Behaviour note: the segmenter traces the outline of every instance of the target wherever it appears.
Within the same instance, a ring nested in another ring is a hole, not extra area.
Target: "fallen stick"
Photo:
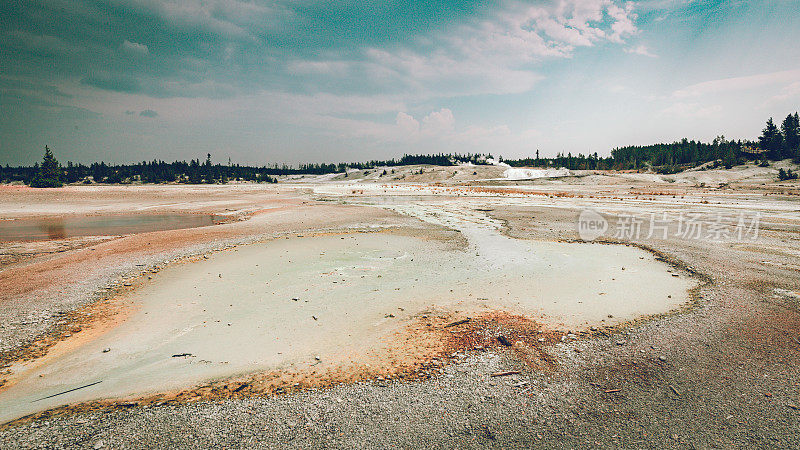
[[[674,387],[671,385],[669,385],[669,387],[675,394],[676,395],[680,395],[679,391]]]
[[[509,371],[505,371],[493,373],[489,376],[494,377],[499,377],[517,374],[518,374],[522,373],[518,370],[513,370]]]
[[[498,338],[497,339],[502,345],[507,346],[512,346],[512,344],[505,336],[501,335],[500,335],[496,337]]]
[[[607,389],[609,390],[605,390],[604,393],[614,393],[619,392],[622,390],[620,389]]]
[[[448,328],[460,325],[466,323],[467,323],[472,319],[470,318],[469,317],[464,319],[453,322],[450,323],[444,326],[444,328]]]
[[[48,396],[33,401],[31,402],[35,402],[50,398],[71,392],[88,387],[98,384],[102,382],[102,380],[100,381],[94,382],[89,384],[71,389],[61,392]]]

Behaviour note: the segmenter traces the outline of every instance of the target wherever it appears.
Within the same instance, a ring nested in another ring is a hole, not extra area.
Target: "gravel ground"
[[[226,447],[234,448],[273,447],[515,447],[572,448],[606,447],[745,448],[757,447],[800,448],[800,303],[793,293],[800,291],[796,258],[800,251],[797,227],[799,220],[784,212],[797,210],[793,199],[773,199],[775,203],[761,205],[770,223],[752,246],[680,240],[640,242],[705,274],[711,281],[700,288],[698,302],[691,308],[621,327],[603,336],[570,340],[549,349],[558,363],[555,371],[545,373],[528,370],[512,353],[504,350],[476,351],[458,357],[437,376],[424,381],[354,384],[278,396],[120,409],[37,420],[0,431],[0,445],[4,448],[55,447],[73,448]],[[575,203],[554,199],[551,206],[518,206],[492,209],[491,215],[506,222],[511,236],[536,239],[574,239]],[[523,374],[492,378],[490,372],[522,368]],[[606,204],[598,200],[594,204],[605,213]],[[637,208],[637,202],[626,202],[628,208]],[[698,203],[694,208],[717,208]],[[731,202],[728,197],[719,196],[719,202]]]

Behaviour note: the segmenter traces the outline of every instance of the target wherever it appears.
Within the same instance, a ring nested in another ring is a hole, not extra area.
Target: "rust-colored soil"
[[[556,367],[553,357],[546,349],[562,339],[563,332],[544,330],[541,325],[525,317],[501,312],[491,312],[470,318],[467,322],[456,325],[451,324],[465,318],[443,313],[423,314],[412,320],[406,327],[344,363],[320,363],[307,367],[262,372],[213,382],[178,391],[160,393],[143,397],[101,400],[65,406],[27,416],[3,425],[10,426],[45,417],[67,414],[151,404],[177,403],[251,396],[276,395],[314,388],[322,388],[344,383],[351,383],[375,380],[402,380],[407,381],[434,377],[445,364],[460,352],[483,351],[492,348],[504,348],[513,353],[526,365],[526,370],[551,371]],[[503,336],[509,345],[502,344],[498,336]]]

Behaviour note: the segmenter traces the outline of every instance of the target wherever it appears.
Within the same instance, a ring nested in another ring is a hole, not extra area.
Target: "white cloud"
[[[553,2],[531,4],[519,1],[505,1],[496,13],[473,21],[420,37],[408,45],[395,48],[368,48],[361,51],[362,60],[357,57],[346,60],[325,60],[294,62],[289,65],[289,72],[348,76],[355,73],[365,75],[368,80],[384,84],[383,90],[413,92],[426,96],[438,96],[521,93],[529,90],[543,77],[531,69],[531,65],[547,58],[569,58],[576,47],[591,47],[602,41],[621,43],[638,32],[632,5],[614,0],[561,0]]]
[[[22,31],[11,31],[2,36],[5,45],[12,47],[17,46],[25,48],[31,51],[39,52],[51,55],[74,56],[84,52],[84,49],[59,37],[48,35],[42,35],[34,34]]]
[[[633,21],[638,17],[633,12],[633,2],[627,2],[623,8],[609,2],[601,2],[607,4],[607,14],[613,18],[613,23],[611,27],[612,32],[608,39],[614,42],[622,43],[626,38],[639,32]]]
[[[711,94],[748,90],[778,84],[788,85],[800,81],[800,69],[796,69],[741,77],[728,78],[708,81],[692,85],[680,90],[674,92],[674,96],[679,98],[696,97]]]
[[[121,46],[123,50],[132,54],[141,55],[146,55],[149,53],[149,49],[147,45],[133,42],[125,39]]]
[[[722,111],[722,107],[718,105],[704,105],[694,102],[687,103],[683,102],[677,102],[662,110],[663,114],[685,118],[708,118],[716,115]]]
[[[655,58],[658,56],[650,52],[646,45],[640,43],[640,45],[633,47],[626,48],[624,51],[627,53],[633,54]]]
[[[286,24],[292,16],[292,12],[277,3],[265,4],[258,2],[234,0],[110,0],[114,3],[150,14],[154,14],[178,26],[191,29],[204,29],[228,38],[245,38],[253,41],[257,39],[253,30],[266,30],[275,29]]]
[[[773,97],[772,100],[777,101],[785,101],[791,99],[800,97],[800,81],[798,81],[785,86],[781,91],[781,92]]]
[[[342,61],[305,61],[299,60],[297,61],[293,61],[288,64],[287,69],[290,73],[304,75],[314,74],[319,75],[346,75],[351,65]]]
[[[422,121],[423,126],[422,128],[423,132],[434,134],[444,133],[452,131],[454,129],[455,119],[451,110],[443,107],[441,110],[432,112],[425,117]]]
[[[396,124],[405,135],[415,135],[419,133],[420,127],[420,123],[412,116],[406,113],[402,112],[398,112],[396,119]]]

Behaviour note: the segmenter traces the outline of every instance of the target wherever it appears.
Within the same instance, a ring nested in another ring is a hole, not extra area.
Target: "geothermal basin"
[[[59,406],[100,399],[137,397],[170,391],[250,373],[302,369],[321,363],[358,363],[360,356],[410,323],[416,317],[432,310],[474,314],[496,310],[527,316],[551,329],[578,330],[627,321],[638,317],[670,311],[686,303],[695,281],[644,250],[630,246],[517,240],[500,234],[497,223],[479,212],[424,204],[385,206],[450,229],[446,232],[425,235],[396,229],[279,238],[232,248],[193,262],[174,264],[141,281],[125,298],[135,308],[120,325],[80,345],[11,367],[12,374],[0,394],[0,423]]]

